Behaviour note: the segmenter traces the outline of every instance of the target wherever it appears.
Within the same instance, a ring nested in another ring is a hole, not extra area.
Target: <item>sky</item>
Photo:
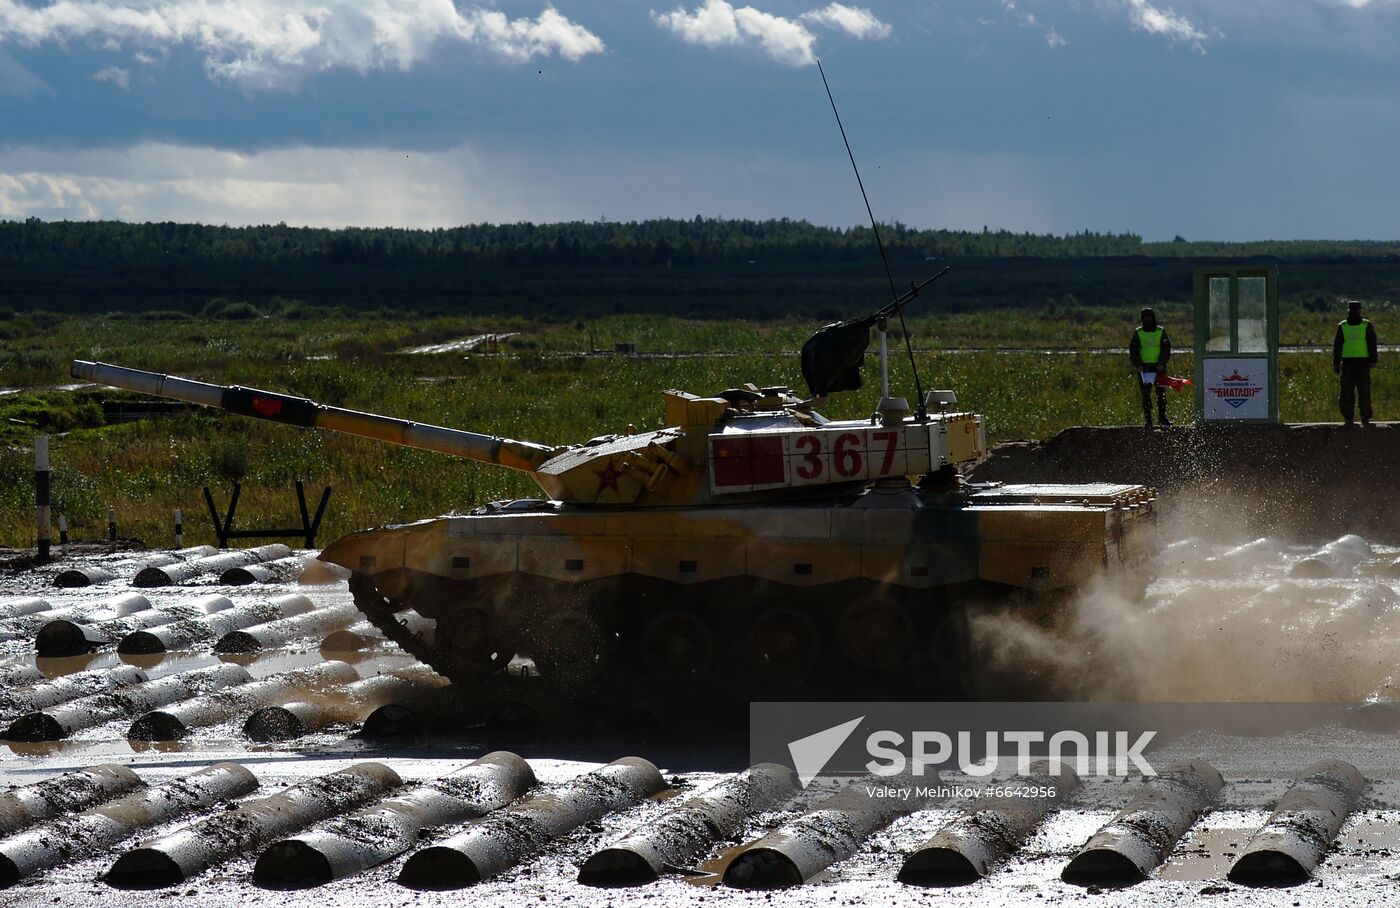
[[[712,217],[792,217],[844,228],[866,222],[865,211],[815,63],[825,68],[877,218],[923,228],[1135,232],[1149,239],[1398,239],[1400,228],[1400,0],[894,0],[842,3],[813,0],[346,0],[0,0],[0,218],[433,227],[489,222]]]

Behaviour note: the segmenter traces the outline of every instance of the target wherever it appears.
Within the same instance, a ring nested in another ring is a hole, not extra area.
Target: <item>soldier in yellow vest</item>
[[[1362,318],[1360,301],[1348,301],[1348,317],[1339,324],[1334,340],[1333,353],[1333,370],[1340,375],[1340,387],[1339,406],[1347,426],[1354,425],[1355,398],[1359,398],[1359,406],[1362,425],[1369,426],[1373,416],[1370,389],[1370,371],[1378,360],[1378,346],[1375,330],[1369,320]]]
[[[1130,360],[1136,371],[1144,416],[1145,426],[1150,429],[1153,425],[1152,412],[1152,392],[1155,387],[1158,421],[1161,426],[1171,426],[1166,413],[1166,386],[1156,383],[1157,374],[1165,372],[1171,353],[1171,343],[1166,331],[1157,323],[1154,310],[1144,307],[1141,311],[1141,326],[1134,333],[1129,345]]]

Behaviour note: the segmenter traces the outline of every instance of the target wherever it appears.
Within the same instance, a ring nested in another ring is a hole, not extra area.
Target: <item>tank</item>
[[[886,395],[868,419],[828,420],[817,409],[843,379],[811,379],[821,349],[804,350],[804,374],[816,393],[804,400],[786,387],[743,386],[707,396],[673,389],[661,393],[667,427],[555,446],[430,425],[330,406],[276,392],[207,383],[101,363],[74,361],[73,377],[297,426],[335,430],[524,471],[540,485],[541,498],[491,502],[440,517],[356,532],[330,543],[318,557],[350,569],[353,600],[366,617],[409,653],[458,684],[485,686],[512,664],[566,698],[670,696],[711,700],[976,696],[977,667],[969,657],[968,610],[983,604],[1038,610],[1049,620],[1068,593],[1102,578],[1140,588],[1157,540],[1153,490],[1133,484],[1013,485],[967,483],[960,472],[985,454],[983,418],[957,409],[953,392],[932,391],[914,407]],[[835,372],[860,368],[846,349]]]

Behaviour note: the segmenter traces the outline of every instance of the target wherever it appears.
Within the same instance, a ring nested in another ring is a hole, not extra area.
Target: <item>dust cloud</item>
[[[1167,544],[1151,566],[1154,577],[1144,597],[1126,596],[1102,583],[1036,618],[1027,609],[1005,606],[974,613],[971,626],[976,654],[985,671],[985,695],[998,699],[1342,701],[1400,701],[1400,562],[1393,547],[1375,545],[1355,535],[1304,545],[1266,536],[1240,543],[1191,537]],[[1162,540],[1172,538],[1164,526]]]

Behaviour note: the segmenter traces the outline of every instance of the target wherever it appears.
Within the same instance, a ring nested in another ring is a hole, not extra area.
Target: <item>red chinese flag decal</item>
[[[714,482],[717,487],[730,486],[745,486],[753,484],[752,471],[752,461],[750,457],[750,444],[747,438],[712,438],[711,448],[714,465]]]
[[[752,460],[752,482],[756,485],[766,485],[781,484],[785,482],[784,455],[782,438],[777,436],[761,436],[752,439],[750,449]]]

